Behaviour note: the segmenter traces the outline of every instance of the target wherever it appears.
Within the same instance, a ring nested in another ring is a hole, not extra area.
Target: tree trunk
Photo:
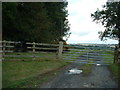
[[[120,53],[120,37],[118,43],[119,43],[118,48],[118,63],[120,59],[120,57],[119,59]],[[119,29],[119,31],[120,31],[120,30]]]
[[[119,37],[118,44],[118,48],[120,48],[120,39]]]

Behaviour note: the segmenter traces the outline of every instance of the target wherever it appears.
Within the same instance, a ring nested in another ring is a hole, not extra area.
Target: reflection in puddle
[[[95,64],[98,66],[100,66],[100,64]]]
[[[82,73],[82,70],[76,69],[78,68],[75,68],[68,70],[68,74],[78,74]]]

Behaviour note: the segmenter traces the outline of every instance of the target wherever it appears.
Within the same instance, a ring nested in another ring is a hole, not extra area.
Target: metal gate
[[[63,60],[67,61],[68,62],[82,63],[93,64],[97,64],[108,65],[113,63],[114,53],[113,55],[114,51],[114,48],[109,47],[111,46],[105,45],[93,45],[95,46],[91,45],[69,45],[68,47],[70,48],[66,51],[63,51]]]

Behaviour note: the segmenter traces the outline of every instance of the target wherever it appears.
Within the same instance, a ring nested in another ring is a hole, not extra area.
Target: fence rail
[[[36,55],[36,53],[46,52],[47,54],[49,52],[50,54],[50,52],[55,53],[54,58],[61,59],[62,59],[63,46],[63,42],[61,42],[58,44],[53,44],[39,43],[31,42],[33,43],[29,42],[28,42],[24,44],[28,47],[26,47],[27,52],[32,52],[32,54],[28,55],[18,55],[20,54],[16,55],[11,55],[6,53],[15,53],[17,52],[15,50],[20,48],[22,47],[17,48],[19,47],[15,47],[18,46],[22,46],[22,43],[21,42],[7,41],[3,40],[5,41],[0,41],[1,46],[0,47],[1,48],[0,53],[2,53],[2,57],[5,58],[3,60],[7,59],[7,57],[13,58],[16,57],[16,58],[19,57],[23,58],[24,57],[32,57],[37,58],[38,57],[42,57],[44,56]],[[18,53],[20,51],[18,50],[17,50]],[[46,55],[45,57],[47,57]],[[54,52],[53,51],[54,49]]]
[[[28,59],[34,60],[41,59],[43,56],[46,60],[47,57],[49,59],[53,57],[56,59],[62,59],[68,62],[72,62],[85,63],[92,63],[90,64],[95,63],[93,64],[98,63],[107,63],[105,62],[109,63],[113,63],[112,62],[113,57],[107,57],[111,55],[102,53],[104,51],[100,50],[92,49],[84,47],[80,47],[82,48],[81,50],[78,46],[78,48],[75,48],[75,46],[67,45],[63,45],[63,42],[59,42],[59,44],[53,44],[39,43],[31,42],[33,43],[29,42],[25,43],[27,51],[23,52],[22,51],[22,55],[19,50],[16,53],[16,48],[19,48],[15,46],[17,45],[21,45],[21,43],[20,42],[6,41],[0,41],[1,46],[0,47],[1,50],[0,53],[2,53],[2,60],[30,60]],[[43,54],[43,52],[48,53],[50,54]],[[107,50],[102,49],[105,51],[110,51],[106,49]],[[89,60],[94,59],[91,61]],[[105,58],[102,58],[103,57]]]

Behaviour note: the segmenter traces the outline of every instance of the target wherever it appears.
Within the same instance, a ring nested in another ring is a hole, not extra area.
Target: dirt
[[[73,68],[81,69],[81,65],[82,65],[81,63],[73,62],[70,66],[65,68],[65,69],[61,71],[61,73],[54,78],[54,79],[49,82],[45,83],[40,86],[40,88],[118,88],[118,82],[116,78],[112,76],[112,75],[107,66],[108,65],[103,65],[97,66],[96,64],[92,65],[92,72],[87,75],[87,76],[82,73],[78,74],[69,74],[68,71]]]

